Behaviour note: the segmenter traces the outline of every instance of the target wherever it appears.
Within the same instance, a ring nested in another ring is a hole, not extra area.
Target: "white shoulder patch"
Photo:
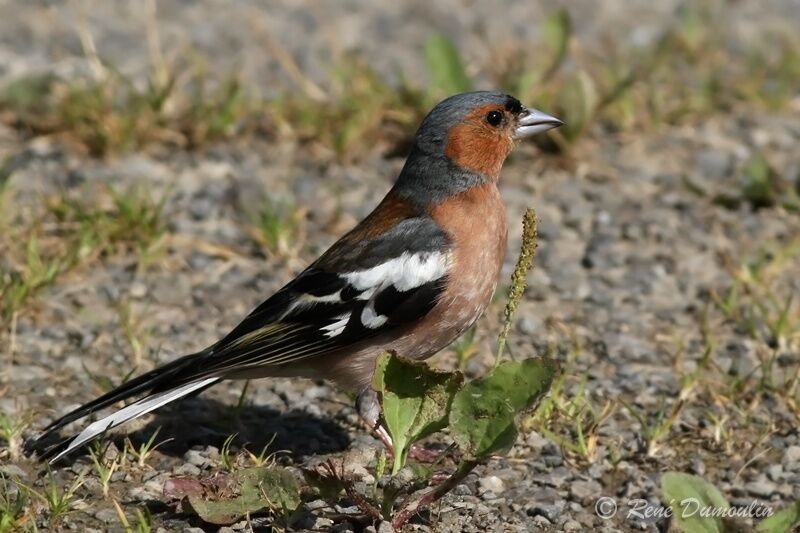
[[[377,290],[392,285],[400,292],[405,292],[440,278],[446,274],[450,266],[450,254],[439,252],[411,253],[405,252],[398,257],[393,258],[370,269],[344,274],[344,278],[359,291],[366,291],[359,299],[369,299]]]

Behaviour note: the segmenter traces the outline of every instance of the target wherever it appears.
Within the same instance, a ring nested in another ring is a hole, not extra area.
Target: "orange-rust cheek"
[[[453,127],[450,131],[444,153],[452,162],[464,169],[484,175],[492,179],[497,180],[504,161],[512,149],[512,141],[500,132],[487,131],[482,125],[477,125],[466,122]]]

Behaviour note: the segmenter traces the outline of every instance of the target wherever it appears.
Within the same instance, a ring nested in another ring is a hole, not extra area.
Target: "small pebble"
[[[482,478],[479,482],[479,492],[484,495],[488,493],[501,494],[505,489],[504,483],[499,477],[495,476],[490,476]]]

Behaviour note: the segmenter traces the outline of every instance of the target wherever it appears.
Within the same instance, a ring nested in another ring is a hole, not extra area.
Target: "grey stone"
[[[595,499],[602,495],[602,486],[597,481],[591,480],[587,481],[580,480],[572,482],[569,488],[570,497],[578,501],[584,501],[590,499]]]
[[[5,464],[0,466],[0,473],[2,473],[4,477],[13,479],[24,480],[28,478],[27,473],[15,464]]]
[[[548,519],[548,521],[555,523],[565,508],[566,502],[560,500],[549,504],[541,503],[543,504],[536,504],[526,509],[526,513],[530,516],[543,516]]]
[[[505,486],[502,479],[496,476],[486,476],[488,477],[481,478],[479,482],[479,492],[482,494],[486,493],[491,492],[495,494],[500,494],[505,491]]]
[[[776,490],[776,484],[765,480],[751,481],[745,485],[745,490],[752,495],[763,498],[769,498]]]
[[[785,449],[782,459],[782,464],[785,465],[788,470],[792,471],[796,471],[800,470],[800,446],[796,445],[791,445]]]
[[[179,475],[193,477],[198,477],[201,473],[200,469],[196,465],[189,463],[184,463],[175,469],[174,474]]]
[[[107,524],[115,523],[119,523],[119,516],[116,509],[102,509],[98,511],[94,514],[95,518]]]
[[[767,477],[772,481],[778,481],[784,476],[783,467],[781,464],[772,464],[767,467],[766,470]]]
[[[208,458],[204,456],[202,451],[198,450],[188,450],[184,455],[184,460],[193,465],[199,468],[207,468],[213,464]]]
[[[378,524],[377,533],[394,533],[394,529],[389,521],[382,521]]]
[[[730,153],[717,150],[705,150],[697,154],[696,160],[698,167],[706,178],[719,178],[728,176],[732,168],[732,157]]]

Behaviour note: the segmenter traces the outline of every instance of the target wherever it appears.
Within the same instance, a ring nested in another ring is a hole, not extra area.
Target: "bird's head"
[[[503,163],[513,147],[515,141],[563,125],[559,119],[534,109],[525,107],[516,98],[500,92],[488,91],[478,91],[451,96],[436,105],[423,121],[415,137],[415,148],[419,153],[445,159],[461,169],[497,181]]]

